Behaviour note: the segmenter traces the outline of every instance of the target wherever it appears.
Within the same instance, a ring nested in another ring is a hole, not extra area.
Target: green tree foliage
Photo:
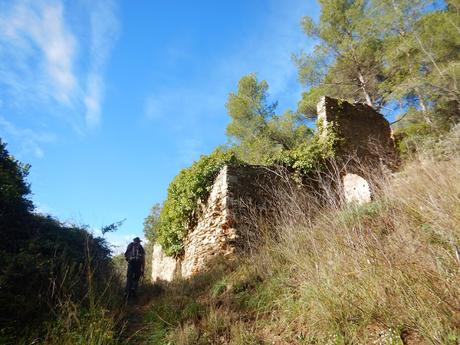
[[[15,337],[21,336],[52,316],[57,305],[66,299],[89,304],[95,301],[89,301],[88,291],[98,289],[98,283],[104,283],[111,269],[110,251],[104,239],[94,237],[82,227],[64,225],[50,217],[33,213],[34,207],[29,199],[30,189],[26,179],[29,167],[20,163],[9,154],[4,143],[0,140],[0,232],[2,239],[0,246],[0,343],[15,343]]]
[[[11,246],[16,246],[16,241],[23,238],[28,235],[25,230],[17,220],[22,218],[34,209],[32,203],[28,198],[31,189],[25,180],[27,176],[30,167],[19,162],[10,155],[6,149],[6,144],[0,140],[0,229],[2,230],[3,240],[0,244],[0,251],[4,251]],[[15,248],[16,252],[19,249]]]
[[[249,74],[240,79],[236,93],[230,92],[226,106],[231,120],[227,127],[227,133],[233,146],[232,148],[243,161],[254,164],[265,164],[271,159],[280,155],[281,151],[290,149],[307,140],[312,134],[311,130],[307,127],[303,119],[299,114],[288,111],[280,116],[275,114],[277,102],[268,102],[268,85],[266,81],[258,81],[256,74]]]
[[[314,117],[316,113],[316,104],[321,96],[325,94],[338,98],[366,103],[378,110],[385,104],[385,100],[379,88],[380,83],[384,80],[382,57],[382,40],[372,24],[373,19],[369,12],[369,2],[365,0],[320,0],[321,14],[319,23],[315,23],[309,16],[302,18],[302,26],[305,33],[309,38],[317,40],[318,43],[311,54],[302,54],[295,56],[294,60],[298,67],[300,82],[310,90],[303,93],[299,106],[299,111],[307,116]]]
[[[162,205],[158,203],[155,203],[151,208],[149,214],[145,219],[143,224],[144,226],[144,234],[147,239],[151,242],[154,242],[156,237],[157,229],[159,225],[160,216],[162,207]]]
[[[432,1],[424,0],[383,0],[373,2],[373,9],[381,19],[373,24],[382,32],[384,39],[384,51],[385,71],[387,78],[383,86],[388,100],[396,100],[408,105],[417,105],[426,124],[432,126],[438,126],[455,119],[458,115],[459,97],[458,80],[460,73],[459,61],[460,47],[460,16],[452,1],[443,9],[439,8],[432,10]]]
[[[316,116],[316,104],[320,96],[326,94],[330,96],[365,103],[380,111],[389,103],[393,109],[399,103],[399,109],[405,110],[413,106],[419,111],[424,122],[433,127],[448,127],[460,119],[460,94],[458,86],[460,71],[460,16],[458,0],[448,0],[443,5],[429,0],[320,0],[321,14],[319,22],[315,23],[311,17],[303,17],[302,26],[307,36],[318,41],[312,53],[296,55],[294,59],[298,67],[300,81],[307,88],[298,104],[298,111],[312,117]]]
[[[182,169],[169,185],[167,198],[162,207],[156,232],[156,241],[160,244],[167,255],[177,255],[181,253],[183,248],[183,240],[191,224],[193,224],[199,210],[198,207],[199,202],[205,202],[210,191],[214,180],[218,173],[225,164],[240,164],[240,163],[233,151],[225,151],[218,148],[212,153],[206,156],[202,156],[188,168]]]

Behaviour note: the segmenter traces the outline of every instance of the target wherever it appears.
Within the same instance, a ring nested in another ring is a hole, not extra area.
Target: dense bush
[[[2,238],[0,246],[0,344],[17,343],[17,338],[25,335],[40,332],[44,321],[50,320],[64,301],[74,301],[88,308],[94,306],[94,296],[106,286],[106,281],[112,270],[109,248],[104,239],[94,237],[83,227],[64,225],[52,218],[34,213],[33,203],[28,199],[31,190],[25,179],[29,167],[21,164],[9,154],[4,143],[0,141],[0,234]]]

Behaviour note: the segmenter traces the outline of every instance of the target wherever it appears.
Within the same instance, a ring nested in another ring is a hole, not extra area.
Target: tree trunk
[[[425,103],[423,98],[418,91],[417,89],[416,92],[415,92],[419,102],[419,104],[423,114],[423,117],[427,125],[431,126],[434,124],[428,114],[427,107]]]
[[[425,102],[421,99],[419,99],[419,103],[423,113],[423,117],[427,125],[428,124],[429,126],[433,126],[433,123],[429,115],[428,114],[426,106],[424,103]]]
[[[366,104],[373,108],[374,108],[374,105],[370,96],[366,89],[366,83],[364,78],[360,71],[359,73],[358,71],[358,77],[361,84],[362,85],[360,85],[363,92],[364,96],[366,100]]]

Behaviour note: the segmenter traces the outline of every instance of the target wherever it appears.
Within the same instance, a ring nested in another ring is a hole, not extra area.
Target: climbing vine
[[[336,127],[333,122],[329,123],[324,129],[322,123],[318,121],[317,126],[317,132],[310,141],[301,144],[291,150],[284,151],[274,163],[280,164],[292,168],[300,175],[307,175],[310,171],[321,169],[326,159],[334,157],[339,143],[340,141],[336,133]]]
[[[181,170],[177,176],[173,179],[168,188],[167,198],[160,213],[159,222],[156,231],[156,241],[161,244],[164,251],[167,255],[177,256],[183,250],[183,240],[186,234],[190,223],[195,219],[199,200],[205,201],[212,187],[213,181],[223,166],[227,164],[236,165],[241,163],[232,151],[225,151],[218,149],[209,155],[202,156],[188,168]]]

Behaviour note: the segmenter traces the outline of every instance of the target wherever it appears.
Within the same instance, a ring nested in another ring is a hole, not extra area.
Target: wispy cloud
[[[101,117],[101,104],[104,92],[104,75],[105,66],[119,31],[119,23],[116,14],[116,7],[113,1],[109,0],[102,0],[95,2],[91,2],[91,12],[90,16],[91,34],[91,39],[90,58],[91,62],[88,75],[86,82],[86,92],[84,98],[86,109],[85,119],[88,126],[93,127],[99,124]]]
[[[280,101],[279,111],[295,107],[302,89],[297,81],[297,71],[292,61],[292,54],[307,48],[305,35],[301,32],[300,23],[301,16],[308,13],[309,5],[302,0],[291,0],[288,7],[281,1],[267,1],[267,10],[263,18],[255,24],[251,33],[237,42],[237,47],[224,47],[217,53],[210,52],[205,66],[200,65],[200,56],[195,56],[189,51],[180,55],[173,53],[184,50],[181,42],[176,42],[177,48],[167,47],[164,52],[169,56],[166,60],[175,60],[175,68],[180,64],[196,64],[195,70],[199,70],[199,75],[180,75],[181,80],[174,80],[175,75],[165,77],[170,83],[159,83],[145,98],[144,117],[153,122],[168,122],[168,128],[173,128],[177,133],[174,140],[180,142],[175,159],[183,164],[199,157],[205,147],[209,147],[209,140],[216,140],[216,125],[220,126],[217,130],[223,138],[222,120],[216,121],[216,117],[226,116],[225,105],[228,93],[235,90],[239,79],[249,73],[256,72],[259,78],[267,80],[270,88],[269,92],[272,99]],[[186,59],[176,58],[186,54]],[[191,82],[185,79],[192,78]],[[195,69],[183,69],[188,71]]]
[[[42,144],[56,142],[57,138],[53,133],[43,132],[39,132],[29,129],[19,128],[9,121],[4,118],[5,117],[0,116],[0,128],[5,132],[11,136],[19,140],[21,146],[21,150],[18,155],[31,154],[37,158],[44,158],[44,152],[42,148]]]
[[[267,5],[267,14],[261,26],[246,38],[245,43],[240,46],[238,50],[222,59],[216,67],[223,80],[234,80],[235,76],[242,76],[249,73],[256,72],[259,78],[267,80],[269,87],[269,92],[272,98],[280,101],[281,106],[292,107],[300,97],[301,88],[297,80],[297,70],[292,60],[292,54],[311,49],[305,35],[301,32],[300,21],[301,17],[312,11],[313,5],[301,0],[291,0],[288,7],[284,2],[276,1],[269,1]],[[232,90],[236,89],[235,81]]]
[[[116,39],[119,26],[116,14],[116,6],[113,0],[103,0],[95,2],[66,2],[59,0],[18,0],[0,4],[0,58],[3,62],[0,66],[0,85],[6,96],[4,101],[14,105],[19,108],[38,104],[42,107],[46,107],[47,113],[59,112],[69,114],[67,120],[74,124],[85,123],[88,129],[100,124],[104,90],[104,70],[113,45]]]
[[[77,86],[77,79],[74,73],[74,64],[76,48],[76,40],[64,22],[63,13],[63,6],[60,2],[51,4],[39,1],[19,1],[14,3],[9,7],[3,4],[0,19],[0,55],[2,62],[0,69],[2,83],[12,91],[13,96],[22,99],[26,96],[33,98],[45,99],[54,98],[59,102],[68,104]]]

